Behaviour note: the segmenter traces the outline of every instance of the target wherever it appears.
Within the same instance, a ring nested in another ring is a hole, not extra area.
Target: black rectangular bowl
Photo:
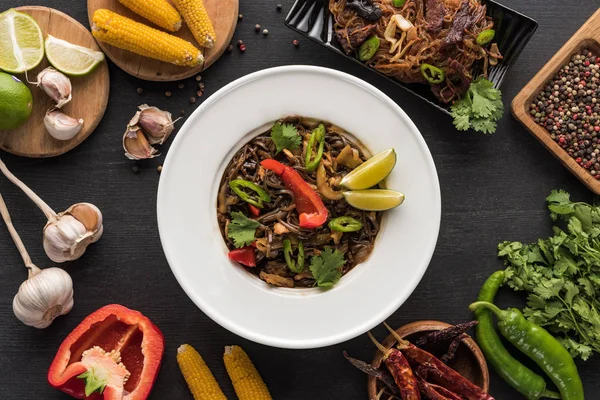
[[[416,83],[408,84],[387,76],[369,67],[354,57],[345,55],[335,36],[333,17],[328,8],[329,0],[296,0],[285,20],[285,25],[308,38],[367,68],[426,101],[443,112],[449,114],[449,105],[440,103],[430,90],[429,85]],[[538,27],[538,23],[531,18],[491,0],[481,0],[487,7],[487,13],[494,21],[496,33],[495,40],[503,57],[496,66],[490,66],[488,73],[488,78],[496,88],[500,88],[508,71],[514,63]]]

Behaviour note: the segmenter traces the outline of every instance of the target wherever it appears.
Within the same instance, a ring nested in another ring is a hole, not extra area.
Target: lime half
[[[68,75],[77,76],[88,75],[99,64],[104,60],[104,53],[92,50],[88,48],[70,43],[64,40],[48,35],[45,44],[46,55],[50,63],[58,70]]]
[[[12,73],[21,73],[33,69],[42,61],[44,54],[44,50],[42,32],[39,26],[31,16],[25,13],[19,12],[14,9],[10,9],[0,14],[0,69]]]
[[[393,169],[396,163],[396,154],[394,149],[389,149],[375,155],[346,175],[341,181],[341,185],[352,190],[359,190],[371,188],[379,183],[387,177]]]
[[[402,204],[405,198],[404,194],[396,191],[384,189],[373,189],[367,190],[347,191],[343,193],[345,199],[348,204],[357,209],[368,211],[385,211],[396,207]]]

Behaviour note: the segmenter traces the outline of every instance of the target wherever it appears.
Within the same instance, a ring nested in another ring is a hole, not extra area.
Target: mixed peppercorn
[[[546,129],[554,141],[558,144],[580,165],[591,173],[596,179],[600,181],[600,55],[592,53],[589,49],[584,49],[579,53],[573,55],[568,64],[561,68],[530,106],[530,113],[538,124]]]

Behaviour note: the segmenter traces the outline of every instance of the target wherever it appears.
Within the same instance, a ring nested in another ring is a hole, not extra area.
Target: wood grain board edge
[[[566,167],[585,185],[594,193],[600,195],[600,181],[596,180],[586,169],[582,167],[563,149],[552,139],[548,131],[536,123],[534,119],[529,113],[529,106],[533,100],[558,71],[562,67],[567,63],[571,56],[585,47],[590,47],[600,57],[600,7],[565,44],[523,88],[512,101],[511,110],[514,117],[522,124]]]

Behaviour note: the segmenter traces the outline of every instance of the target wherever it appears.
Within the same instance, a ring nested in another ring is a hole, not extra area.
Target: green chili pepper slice
[[[358,51],[358,58],[362,61],[366,61],[372,58],[380,47],[380,40],[377,36],[373,35],[363,42]]]
[[[347,216],[343,216],[331,220],[328,225],[331,230],[345,233],[350,232],[355,232],[360,230],[363,226],[362,222],[354,218]]]
[[[406,1],[407,0],[393,0],[393,5],[396,7],[401,7],[405,5]]]
[[[287,265],[290,270],[295,273],[301,273],[304,269],[305,256],[304,251],[304,247],[302,242],[298,242],[298,254],[297,261],[292,259],[292,254],[293,252],[291,242],[289,239],[285,239],[283,242],[284,257]]]
[[[430,64],[425,63],[420,65],[420,69],[422,74],[427,81],[433,84],[438,84],[443,82],[445,78],[445,73],[442,69],[437,67]]]
[[[270,202],[271,200],[270,196],[259,186],[249,181],[241,179],[238,179],[230,181],[229,185],[232,191],[236,193],[242,200],[259,208],[263,208],[263,202]],[[244,187],[256,193],[256,195],[253,195],[243,190]]]
[[[493,29],[487,29],[479,33],[479,34],[476,39],[476,43],[481,46],[482,46],[486,45],[492,41],[495,36],[495,30]]]
[[[305,165],[306,169],[310,172],[314,171],[318,166],[322,158],[324,149],[325,139],[325,128],[323,124],[320,124],[317,128],[312,131],[311,136],[309,140],[305,158]],[[317,152],[314,158],[312,158],[313,154],[313,147],[316,141],[318,143],[318,147]]]

